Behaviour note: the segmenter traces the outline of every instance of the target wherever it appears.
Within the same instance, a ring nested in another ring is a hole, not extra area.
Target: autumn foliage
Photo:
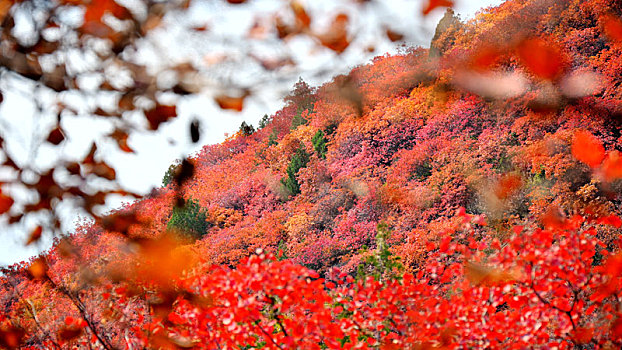
[[[256,131],[247,126],[221,144],[206,146],[199,153],[172,166],[161,189],[94,222],[83,221],[75,233],[58,239],[54,247],[40,257],[9,267],[0,279],[0,345],[7,348],[200,349],[435,349],[482,348],[505,349],[543,348],[610,349],[622,347],[622,259],[621,242],[622,148],[622,47],[620,43],[620,4],[610,0],[561,1],[507,1],[465,23],[446,15],[448,25],[438,30],[431,51],[419,48],[380,57],[316,88],[299,81],[279,111],[268,117]],[[339,51],[349,40],[342,30],[349,17],[336,14],[333,32],[319,38],[322,44]],[[306,12],[293,3],[296,24],[281,24],[283,36],[310,30]],[[173,106],[157,105],[146,114],[153,129],[176,114]],[[105,164],[91,161],[88,169],[102,177],[115,177]],[[221,108],[242,109],[242,99],[220,97]],[[14,203],[11,198],[0,194],[0,211],[7,212]],[[105,35],[94,14],[94,24],[82,30]],[[451,1],[430,1],[425,10],[451,5]]]

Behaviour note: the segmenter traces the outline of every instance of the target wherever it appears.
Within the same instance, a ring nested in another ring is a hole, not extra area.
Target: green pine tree
[[[294,196],[300,193],[300,185],[297,178],[297,174],[300,169],[306,167],[309,160],[309,154],[305,151],[304,146],[301,146],[292,157],[288,166],[286,170],[287,177],[281,180],[282,183],[288,191],[290,195]]]
[[[318,132],[313,136],[312,141],[313,146],[319,158],[325,159],[326,157],[327,148],[325,135],[323,131],[322,130],[318,130]]]

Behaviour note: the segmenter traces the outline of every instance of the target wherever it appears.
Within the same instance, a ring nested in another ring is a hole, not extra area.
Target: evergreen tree
[[[306,167],[309,160],[309,154],[305,151],[304,146],[301,146],[292,157],[288,166],[286,170],[287,177],[282,180],[282,184],[286,187],[290,195],[294,196],[300,193],[300,185],[297,179],[297,172],[302,168]]]
[[[199,238],[204,235],[205,235],[212,225],[207,220],[207,214],[205,210],[201,208],[197,200],[189,198],[182,207],[174,207],[167,228],[180,231],[184,234],[194,238]]]
[[[266,114],[264,114],[264,115],[260,120],[258,126],[259,129],[263,129],[264,128],[271,122],[271,118]]]
[[[313,136],[312,141],[313,147],[319,158],[325,159],[327,150],[325,134],[322,130],[318,130],[318,132]]]
[[[247,136],[251,135],[255,132],[255,128],[251,125],[248,124],[244,121],[243,121],[240,126],[239,131],[240,132],[244,135]]]

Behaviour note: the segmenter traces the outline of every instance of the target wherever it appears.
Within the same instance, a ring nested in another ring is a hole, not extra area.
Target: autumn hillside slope
[[[463,24],[448,11],[439,26],[431,49],[410,49],[399,55],[380,57],[316,89],[299,81],[278,113],[263,119],[257,130],[247,126],[221,144],[207,146],[198,154],[170,168],[163,188],[96,223],[86,223],[73,235],[63,239],[45,256],[7,269],[0,286],[0,345],[11,348],[188,348],[211,349],[290,348],[619,348],[622,344],[622,256],[619,252],[622,194],[622,4],[613,0],[511,0]]]

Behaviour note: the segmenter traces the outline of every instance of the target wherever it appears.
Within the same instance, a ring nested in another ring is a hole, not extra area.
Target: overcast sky
[[[321,50],[304,38],[292,40],[279,49],[293,57],[299,69],[272,77],[285,82],[271,83],[271,75],[261,76],[264,85],[259,94],[248,99],[244,110],[240,113],[220,110],[213,100],[214,88],[178,100],[179,117],[161,127],[157,132],[132,134],[128,142],[135,154],[121,153],[113,143],[100,143],[99,149],[105,160],[116,168],[118,182],[125,188],[143,194],[160,185],[164,172],[174,160],[198,151],[202,145],[221,142],[230,134],[237,131],[242,121],[255,125],[264,114],[274,114],[282,105],[282,97],[300,76],[312,85],[319,85],[337,74],[345,73],[350,69],[386,52],[395,53],[398,45],[390,42],[381,34],[371,29],[382,29],[382,23],[390,23],[390,28],[406,34],[405,44],[411,46],[428,46],[436,25],[443,14],[444,10],[437,10],[425,18],[420,15],[422,0],[388,0],[375,2],[374,6],[351,20],[353,29],[357,34],[350,48],[339,57],[329,50]],[[182,62],[190,60],[196,64],[212,65],[210,70],[232,75],[235,79],[252,81],[257,78],[256,72],[235,64],[244,64],[245,54],[249,49],[258,52],[271,50],[271,46],[246,48],[236,48],[236,37],[242,37],[256,18],[260,18],[283,8],[283,0],[254,0],[242,6],[230,7],[219,1],[195,1],[187,13],[169,17],[165,31],[155,32],[154,39],[143,48],[145,62],[157,68],[158,60]],[[46,130],[54,122],[53,118],[42,118],[32,102],[29,85],[12,84],[8,87],[3,80],[4,101],[0,106],[0,124],[11,139],[18,140],[8,146],[13,154],[24,157],[28,154],[32,137],[37,131]],[[86,118],[64,118],[62,124],[69,137],[60,150],[43,145],[37,159],[38,165],[52,164],[57,158],[72,155],[73,150],[87,150],[92,140],[111,131],[106,123]],[[24,260],[49,247],[51,238],[42,239],[38,246],[24,247],[25,237],[34,223],[30,222],[24,226],[0,227],[0,266]],[[323,13],[349,12],[349,8],[336,1],[315,0],[303,2],[313,16],[320,19],[314,26],[327,25],[321,21]],[[500,4],[502,0],[456,0],[455,10],[462,19],[471,18],[481,8]],[[202,126],[201,140],[196,146],[189,143],[188,124],[193,118],[199,118]],[[185,27],[174,24],[189,22],[197,26],[207,25],[211,32],[204,34],[189,34]],[[63,228],[69,232],[79,213],[68,209]],[[221,68],[212,62],[225,54],[234,58]],[[109,209],[120,205],[120,199],[107,202]],[[51,100],[54,96],[42,92],[37,98]],[[366,52],[366,47],[372,44],[377,50],[373,53]]]

